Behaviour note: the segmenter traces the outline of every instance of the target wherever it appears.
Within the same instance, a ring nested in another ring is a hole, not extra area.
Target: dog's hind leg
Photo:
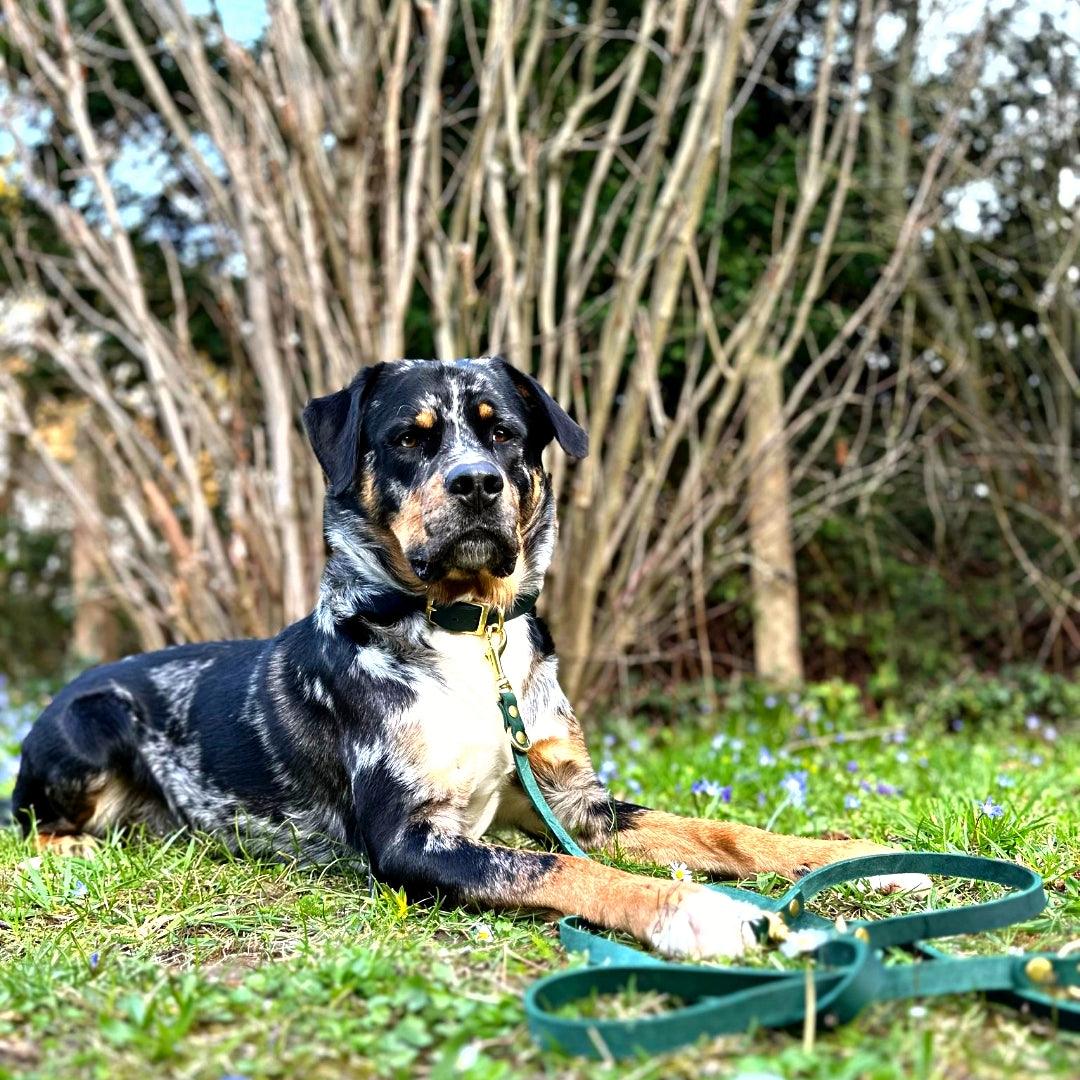
[[[777,873],[794,879],[807,871],[840,860],[893,850],[871,841],[855,839],[833,840],[777,834],[740,823],[685,817],[611,799],[595,775],[583,744],[571,739],[549,739],[534,744],[528,759],[541,789],[562,824],[577,835],[584,848],[640,862],[661,865],[681,864],[714,877],[743,878],[760,873]],[[515,811],[513,823],[530,832],[543,832],[542,825],[520,789],[509,806]],[[922,874],[870,879],[873,886],[884,891],[928,888],[929,882]]]
[[[135,707],[129,696],[113,688],[84,693],[47,709],[24,740],[19,773],[13,796],[13,814],[25,834],[34,833],[39,846],[73,854],[81,849],[72,837],[103,836],[109,828],[166,814],[160,793],[142,762],[135,742]]]

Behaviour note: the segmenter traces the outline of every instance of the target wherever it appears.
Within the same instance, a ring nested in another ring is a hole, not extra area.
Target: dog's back
[[[53,833],[84,832],[99,835],[116,823],[141,823],[160,833],[186,825],[215,831],[239,809],[257,817],[279,818],[273,764],[259,729],[266,712],[265,667],[271,641],[245,640],[177,646],[89,669],[64,688],[48,706],[23,742],[20,775],[12,798],[15,815],[26,830],[34,820]]]

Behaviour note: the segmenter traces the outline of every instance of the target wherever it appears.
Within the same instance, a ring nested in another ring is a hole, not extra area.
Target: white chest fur
[[[440,827],[478,839],[491,824],[514,768],[510,743],[497,702],[495,674],[486,658],[487,639],[435,628],[429,641],[436,653],[437,678],[426,677],[416,684],[417,699],[404,718],[410,765],[419,784],[430,789],[431,800],[438,804],[434,817]],[[503,669],[519,697],[534,657],[525,619],[506,623],[507,645],[502,657]],[[522,714],[528,727],[530,718],[526,711]]]

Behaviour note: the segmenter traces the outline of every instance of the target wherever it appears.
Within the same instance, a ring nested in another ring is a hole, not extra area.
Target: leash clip
[[[493,670],[494,676],[500,690],[510,690],[511,686],[502,667],[501,658],[507,644],[507,637],[501,609],[497,609],[498,619],[495,624],[486,628],[483,634],[487,639],[487,649],[485,655]]]
[[[505,728],[515,750],[519,752],[527,752],[532,745],[520,714],[516,696],[502,666],[501,656],[506,647],[507,638],[500,609],[498,623],[486,629],[487,644],[486,657],[492,668],[499,693],[498,702],[503,718]]]

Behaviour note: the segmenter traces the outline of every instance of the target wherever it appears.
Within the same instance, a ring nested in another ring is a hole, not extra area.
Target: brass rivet
[[[868,930],[864,927],[859,927],[854,932],[854,937],[864,942],[869,942],[870,938]]]
[[[1035,956],[1027,962],[1024,969],[1027,977],[1033,982],[1040,984],[1048,984],[1053,982],[1055,978],[1053,966],[1048,958],[1040,956]]]
[[[519,714],[519,711],[517,707],[511,704],[508,709],[509,715],[516,718]]]
[[[523,745],[527,740],[527,734],[523,731],[517,732],[515,737],[517,742]]]
[[[800,901],[797,897],[791,900],[788,906],[788,913],[794,918],[798,916],[802,909]]]

